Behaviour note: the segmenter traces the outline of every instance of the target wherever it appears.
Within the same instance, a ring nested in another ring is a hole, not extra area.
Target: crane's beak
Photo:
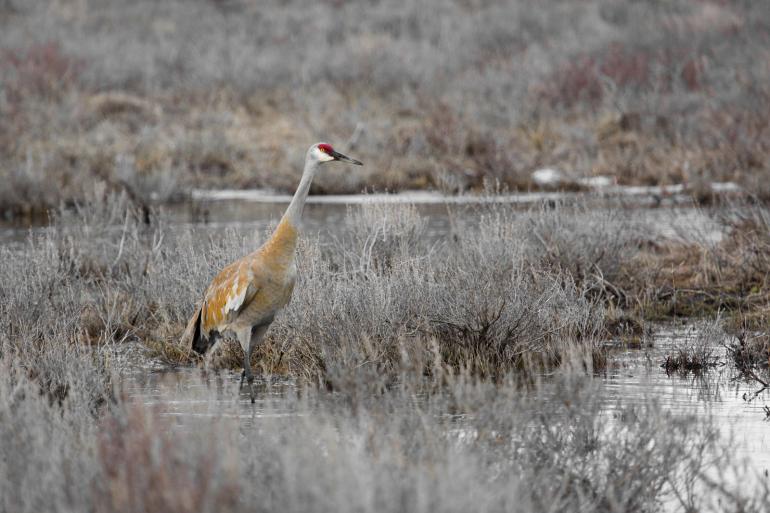
[[[330,154],[335,160],[350,163],[356,165],[362,166],[364,164],[363,163],[359,161],[346,156],[338,152],[334,151],[333,150]]]

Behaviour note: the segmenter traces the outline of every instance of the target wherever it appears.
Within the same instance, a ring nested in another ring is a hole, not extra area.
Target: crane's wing
[[[255,283],[253,272],[247,261],[238,261],[224,268],[213,280],[206,292],[201,312],[201,329],[207,336],[210,331],[231,322],[254,297],[259,289]]]

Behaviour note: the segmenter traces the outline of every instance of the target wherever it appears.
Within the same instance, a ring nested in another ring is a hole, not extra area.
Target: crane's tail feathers
[[[208,348],[208,341],[202,336],[201,329],[201,305],[196,305],[195,313],[188,322],[187,326],[180,339],[179,345],[189,353],[192,350],[202,355]]]

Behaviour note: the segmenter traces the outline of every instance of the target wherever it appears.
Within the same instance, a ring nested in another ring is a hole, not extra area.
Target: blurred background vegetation
[[[367,163],[362,169],[331,168],[314,183],[314,193],[356,193],[365,190],[439,189],[448,192],[472,191],[494,181],[514,191],[535,188],[531,172],[548,166],[567,176],[563,188],[590,176],[603,175],[620,184],[685,184],[696,195],[714,181],[735,181],[760,196],[770,194],[770,10],[764,0],[578,0],[432,0],[348,1],[164,0],[59,0],[41,1],[1,0],[0,5],[0,181],[0,207],[8,214],[40,209],[82,198],[95,179],[144,198],[164,201],[182,197],[192,188],[264,188],[290,192],[296,183],[306,145],[325,139]]]

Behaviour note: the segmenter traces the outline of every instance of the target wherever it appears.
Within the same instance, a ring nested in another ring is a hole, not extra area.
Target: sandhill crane
[[[243,371],[241,379],[241,388],[245,377],[250,389],[251,402],[255,401],[252,370],[250,364],[251,355],[261,341],[278,312],[288,304],[295,284],[296,272],[295,256],[303,209],[311,183],[321,164],[333,161],[340,161],[358,165],[362,163],[335,151],[329,144],[319,143],[310,147],[306,155],[304,169],[299,185],[286,211],[269,239],[257,250],[228,265],[216,275],[206,290],[201,304],[188,323],[181,343],[201,354],[206,354],[206,366],[223,337],[235,337],[244,351]]]

